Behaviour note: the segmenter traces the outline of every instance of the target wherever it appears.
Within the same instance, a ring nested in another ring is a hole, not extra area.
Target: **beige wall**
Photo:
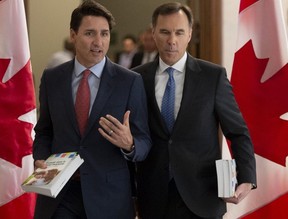
[[[47,1],[39,0],[29,0],[28,7],[29,38],[30,40],[31,58],[32,66],[35,77],[35,84],[37,103],[38,105],[39,84],[42,73],[51,55],[62,48],[62,40],[67,36],[69,36],[69,25],[71,13],[83,0],[51,0]],[[116,36],[116,42],[111,44],[108,54],[113,59],[113,54],[120,49],[120,43],[121,39],[125,34],[130,33],[137,35],[151,22],[151,16],[155,7],[165,2],[170,2],[166,0],[136,0],[99,0],[98,2],[102,4],[110,10],[115,18],[117,23],[113,31],[113,36]],[[185,4],[186,0],[179,0]]]
[[[151,17],[153,12],[155,8],[161,4],[167,2],[171,2],[168,0],[136,0],[138,1],[132,0],[98,0],[98,2],[106,6],[110,10],[114,17],[116,21],[116,25],[112,32],[116,39],[116,43],[111,42],[110,49],[108,55],[112,58],[116,51],[121,48],[121,40],[124,35],[128,33],[136,36],[137,37],[141,31],[145,30],[147,26],[151,23]],[[186,3],[186,0],[178,0],[178,2]]]
[[[74,8],[78,6],[81,0],[51,0],[47,1],[39,0],[30,0],[28,6],[29,31],[31,54],[31,58],[33,70],[35,77],[35,83],[37,100],[38,102],[38,90],[40,77],[50,56],[55,52],[62,48],[62,40],[69,35],[69,29],[70,15]],[[155,7],[165,2],[170,2],[163,0],[98,0],[98,2],[106,6],[111,11],[115,18],[117,23],[113,31],[113,36],[116,36],[116,43],[111,45],[108,55],[111,57],[120,47],[121,38],[127,33],[131,33],[136,35],[146,27],[151,21],[151,15]],[[227,68],[227,71],[230,76],[232,67],[235,49],[237,30],[238,9],[240,0],[230,1],[232,0],[222,0],[223,11],[222,18],[222,65]],[[283,4],[285,20],[288,24],[288,5],[287,0],[282,0]],[[178,0],[184,4],[187,0]]]
[[[80,0],[51,0],[47,1],[39,0],[30,0],[28,6],[28,10],[29,34],[31,58],[32,68],[35,80],[35,85],[37,101],[38,101],[38,90],[40,78],[45,67],[51,55],[62,48],[64,38],[69,35],[69,28],[70,16],[73,9],[79,5]]]

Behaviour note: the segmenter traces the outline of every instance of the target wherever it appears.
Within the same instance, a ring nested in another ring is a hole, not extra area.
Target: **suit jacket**
[[[238,182],[256,183],[255,157],[247,127],[243,119],[233,95],[232,88],[226,76],[226,72],[223,67],[201,60],[196,59],[188,55],[186,66],[186,73],[180,109],[171,134],[170,135],[161,114],[155,98],[155,74],[159,60],[138,67],[133,70],[142,74],[148,100],[149,124],[153,145],[149,154],[145,161],[137,162],[137,175],[138,195],[140,211],[144,219],[155,219],[163,218],[163,214],[166,204],[169,179],[169,169],[173,175],[176,185],[183,200],[191,211],[202,217],[213,217],[223,215],[226,211],[226,205],[224,201],[217,197],[217,179],[215,161],[221,158],[218,133],[220,124],[224,134],[231,142],[232,153],[237,162]]]
[[[50,154],[55,153],[71,151],[78,151],[84,161],[80,169],[83,200],[86,212],[88,218],[122,218],[120,219],[134,218],[134,212],[133,203],[131,197],[130,178],[126,160],[120,149],[103,138],[98,131],[100,117],[109,114],[122,121],[124,114],[127,110],[131,110],[130,119],[130,128],[133,136],[135,148],[135,153],[131,160],[138,161],[145,159],[151,146],[148,126],[146,97],[142,79],[140,75],[113,63],[107,58],[101,79],[100,86],[89,117],[88,126],[82,139],[77,124],[72,96],[71,82],[74,65],[74,61],[71,61],[52,69],[46,69],[43,74],[40,87],[40,116],[37,124],[35,128],[36,134],[33,154],[35,160],[46,159]],[[35,218],[50,218],[65,193],[66,186],[56,199],[51,198],[40,195],[38,197],[35,215]]]
[[[144,57],[144,52],[142,51],[140,51],[136,53],[135,54],[133,57],[130,68],[132,69],[133,68],[138,66],[142,64],[142,61]],[[156,54],[155,59],[158,59],[159,55],[158,57],[158,52],[157,55]]]
[[[144,56],[144,52],[142,51],[140,51],[136,53],[135,54],[133,57],[130,68],[133,68],[142,64],[142,60]]]

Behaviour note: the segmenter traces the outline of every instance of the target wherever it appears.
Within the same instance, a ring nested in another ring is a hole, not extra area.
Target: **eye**
[[[166,35],[170,34],[170,32],[166,30],[160,30],[160,34],[165,34]]]
[[[86,34],[84,35],[89,36],[93,36],[93,32],[92,31],[88,31],[84,33]]]
[[[181,30],[180,30],[176,32],[176,35],[180,35],[178,36],[183,35],[185,34],[185,31]]]
[[[108,31],[104,31],[100,34],[104,37],[108,37],[110,34],[110,32]]]

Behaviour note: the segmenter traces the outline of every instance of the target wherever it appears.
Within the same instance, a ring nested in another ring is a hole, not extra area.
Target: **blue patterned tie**
[[[162,101],[161,113],[166,123],[168,129],[171,134],[175,119],[174,118],[174,114],[175,96],[175,81],[173,75],[174,69],[171,67],[170,67],[165,70],[169,75],[169,77],[164,94]]]

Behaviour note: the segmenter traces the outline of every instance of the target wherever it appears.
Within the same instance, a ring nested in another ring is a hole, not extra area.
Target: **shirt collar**
[[[106,57],[104,57],[102,61],[91,67],[89,69],[97,78],[101,78],[102,73],[106,62]],[[82,72],[87,69],[87,68],[82,65],[78,62],[77,57],[75,57],[74,67],[75,71],[74,69],[75,75],[77,77],[79,77]]]
[[[187,59],[187,52],[185,52],[181,59],[177,62],[174,65],[170,66],[165,63],[164,62],[160,57],[159,60],[159,72],[163,72],[169,67],[171,67],[180,72],[184,72],[185,70],[186,63]]]

